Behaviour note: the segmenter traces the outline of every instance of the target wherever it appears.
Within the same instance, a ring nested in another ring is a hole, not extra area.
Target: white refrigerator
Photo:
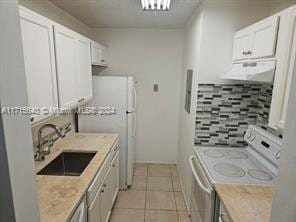
[[[116,109],[113,115],[78,115],[78,126],[79,132],[113,133],[119,133],[120,157],[120,189],[125,189],[132,184],[132,177],[136,154],[136,146],[135,142],[136,136],[136,90],[134,77],[128,76],[93,76],[93,99],[86,106],[91,107],[99,108],[106,107],[112,107]]]

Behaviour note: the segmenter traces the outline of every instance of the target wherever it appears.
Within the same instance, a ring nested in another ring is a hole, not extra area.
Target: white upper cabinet
[[[25,8],[20,7],[20,18],[23,49],[25,66],[28,100],[30,107],[45,108],[54,108],[58,107],[56,76],[56,71],[54,49],[53,23],[45,18]],[[38,114],[37,113],[31,116],[31,122],[35,123],[51,116],[44,113]]]
[[[92,82],[91,59],[91,40],[75,32],[60,25],[55,25],[55,32],[56,54],[58,83],[59,97],[59,104],[61,108],[73,108],[84,103],[92,98]]]
[[[73,108],[77,103],[79,99],[78,86],[78,76],[76,48],[76,33],[71,30],[64,27],[56,24],[54,28],[55,34],[56,53],[57,73],[58,84],[59,98],[59,106],[62,108]]]
[[[237,32],[234,37],[234,45],[233,58],[234,62],[240,60],[264,58],[274,57],[275,53],[278,32],[279,20],[279,16],[272,16],[246,28],[242,30]]]
[[[95,65],[103,66],[107,66],[108,64],[107,48],[104,46],[96,42],[92,41],[91,44],[91,50],[92,64]]]
[[[78,69],[77,73],[78,81],[78,101],[79,103],[89,101],[92,97],[92,80],[91,59],[91,40],[83,36],[79,35],[77,35],[77,61]]]
[[[268,18],[252,26],[251,37],[251,44],[250,48],[251,54],[250,53],[251,58],[256,58],[273,57],[275,54],[276,45],[278,30],[279,21],[279,17],[278,16],[274,16],[269,18]]]
[[[92,47],[91,40],[30,10],[20,6],[20,19],[26,74],[27,87],[29,106],[43,111],[42,113],[38,112],[31,117],[32,123],[36,123],[55,114],[52,108],[62,108],[71,109],[83,104],[92,98],[92,72],[91,68],[92,62]],[[97,57],[102,64],[106,64],[106,48],[100,45]]]

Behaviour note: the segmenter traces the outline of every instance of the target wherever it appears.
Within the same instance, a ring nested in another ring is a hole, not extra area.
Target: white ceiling
[[[141,0],[49,0],[90,27],[95,28],[179,28],[183,27],[201,1],[199,0],[171,0],[171,9],[167,12],[160,12],[142,11]]]

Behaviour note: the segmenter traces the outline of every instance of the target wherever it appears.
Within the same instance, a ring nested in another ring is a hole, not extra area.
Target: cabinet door
[[[58,107],[56,76],[55,55],[54,57],[53,23],[43,17],[38,15],[31,11],[24,8],[20,7],[20,18],[24,58],[26,75],[27,90],[29,106],[32,107],[44,108]],[[31,119],[33,124],[50,116],[44,113],[33,115]]]
[[[111,192],[112,206],[110,207],[112,207],[114,203],[118,193],[119,189],[119,152],[118,150],[114,157],[111,163],[111,178],[110,182]]]
[[[102,66],[107,66],[108,61],[107,48],[105,46],[101,46],[101,53],[100,62]]]
[[[247,59],[248,55],[250,39],[250,34],[249,29],[244,29],[242,30],[237,32],[234,37],[234,44],[233,55],[233,59],[234,61],[239,60]]]
[[[95,65],[100,63],[101,50],[101,46],[97,43],[93,41],[91,43],[91,48],[92,64],[94,64]]]
[[[84,102],[91,99],[92,97],[92,80],[91,59],[91,41],[85,37],[80,35],[77,35],[77,57],[78,73],[77,71],[78,79],[78,84],[79,102]]]
[[[102,195],[104,191],[103,189],[99,189],[93,201],[89,207],[88,210],[88,222],[102,222],[101,217],[101,207]]]
[[[92,41],[91,45],[92,47],[91,46],[92,64],[94,65],[107,66],[107,48],[102,45],[96,42]]]
[[[106,174],[106,176],[102,186],[101,197],[101,211],[100,209],[101,221],[103,222],[107,222],[109,218],[111,213],[112,199],[112,195],[111,191],[112,191],[110,184],[111,184],[111,179],[112,173],[111,175],[111,170],[110,168]]]
[[[256,58],[273,57],[275,53],[275,51],[277,39],[279,20],[279,16],[273,16],[251,26],[251,45],[250,49],[251,53],[251,58]]]
[[[59,106],[62,108],[72,108],[76,105],[78,100],[77,80],[77,69],[76,46],[76,33],[64,27],[56,24],[54,28],[55,34],[56,55],[57,67],[58,90],[59,94]]]

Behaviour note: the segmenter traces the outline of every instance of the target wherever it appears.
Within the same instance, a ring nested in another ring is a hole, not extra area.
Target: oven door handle
[[[190,156],[189,160],[193,175],[194,175],[195,179],[202,190],[209,194],[213,193],[212,192],[212,191],[204,186],[201,181],[196,172],[193,164],[194,158],[193,154],[192,156]]]

